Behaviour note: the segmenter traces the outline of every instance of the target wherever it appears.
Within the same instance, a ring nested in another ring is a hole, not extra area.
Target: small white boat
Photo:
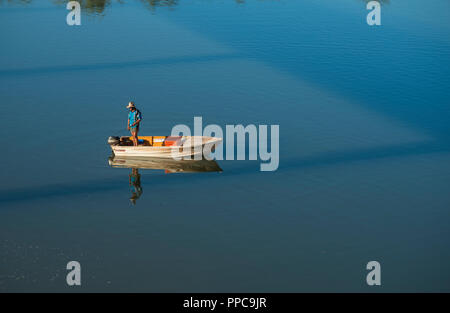
[[[201,156],[205,157],[208,152],[213,152],[216,146],[222,142],[221,138],[202,136],[138,136],[139,145],[134,147],[130,136],[123,137],[109,137],[108,142],[115,156],[142,157],[164,158],[183,159],[194,156]]]

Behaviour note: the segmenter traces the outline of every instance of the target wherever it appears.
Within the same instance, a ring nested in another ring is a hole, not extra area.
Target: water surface
[[[67,27],[65,5],[50,1],[0,1],[0,76],[1,134],[4,141],[0,187],[0,291],[74,291],[65,284],[66,263],[74,259],[82,264],[82,291],[213,292],[237,292],[374,291],[365,281],[367,261],[376,260],[382,264],[382,285],[377,291],[450,291],[449,249],[450,115],[449,105],[450,35],[449,1],[383,1],[381,27],[369,27],[366,23],[366,1],[189,1],[89,1],[82,9],[82,26]],[[105,141],[109,135],[126,135],[126,103],[133,99],[143,113],[142,134],[167,135],[175,124],[193,125],[193,116],[203,116],[203,124],[280,124],[280,166],[276,172],[259,172],[259,161],[218,161],[222,172],[166,173],[162,170],[139,169],[142,193],[134,204],[130,199],[136,190],[130,183],[131,168],[112,168],[107,161],[111,153]]]

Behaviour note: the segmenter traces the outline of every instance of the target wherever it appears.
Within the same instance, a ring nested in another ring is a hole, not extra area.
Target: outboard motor
[[[108,144],[114,146],[119,145],[120,141],[120,138],[116,136],[110,136],[108,139]]]

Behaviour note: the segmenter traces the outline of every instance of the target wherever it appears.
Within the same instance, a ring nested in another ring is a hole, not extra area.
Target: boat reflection
[[[154,158],[144,157],[140,158],[136,157],[131,158],[129,157],[110,156],[109,159],[109,165],[112,167],[119,168],[148,169],[163,170],[167,173],[175,173],[182,172],[186,173],[203,172],[221,172],[222,170],[216,161],[203,159],[201,160],[177,160],[166,158]]]
[[[131,172],[129,175],[129,183],[131,190],[130,202],[135,205],[137,200],[141,197],[143,190],[141,184],[141,176],[138,169],[147,169],[164,170],[165,173],[184,173],[207,172],[222,172],[222,170],[216,161],[212,161],[204,159],[200,160],[181,160],[179,161],[171,159],[155,158],[137,158],[110,156],[109,159],[109,166],[116,168],[130,168]]]

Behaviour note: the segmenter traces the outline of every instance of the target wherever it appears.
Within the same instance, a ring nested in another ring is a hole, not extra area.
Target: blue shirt
[[[141,120],[141,113],[136,109],[134,112],[130,111],[128,116],[129,122],[129,124],[130,128],[134,128],[138,126],[138,125],[131,126],[138,120]]]

